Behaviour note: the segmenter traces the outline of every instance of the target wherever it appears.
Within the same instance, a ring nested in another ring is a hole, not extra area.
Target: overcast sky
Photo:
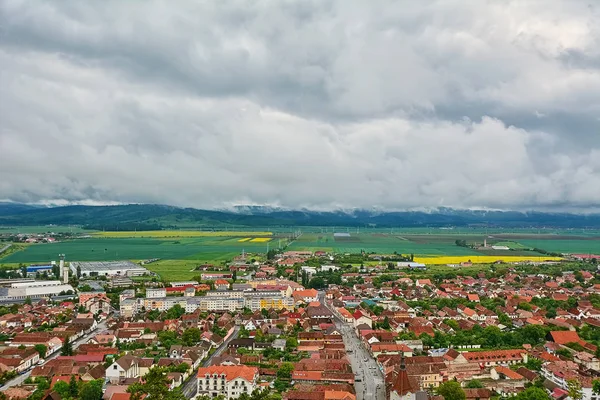
[[[3,0],[0,6],[0,199],[24,202],[155,203],[216,209],[237,204],[263,204],[321,209],[348,207],[398,209],[444,206],[470,208],[589,210],[600,205],[600,3],[592,0],[355,1],[351,0],[190,1],[27,1]]]

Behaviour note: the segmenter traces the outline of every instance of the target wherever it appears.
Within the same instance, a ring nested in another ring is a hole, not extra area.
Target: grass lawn
[[[190,260],[161,260],[157,262],[145,265],[147,269],[160,275],[161,278],[170,281],[183,281],[192,279],[195,276],[201,275],[202,273],[219,272],[222,271],[196,271],[195,268],[202,263]]]

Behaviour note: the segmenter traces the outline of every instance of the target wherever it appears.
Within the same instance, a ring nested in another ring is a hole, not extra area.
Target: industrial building
[[[65,284],[59,281],[34,281],[30,282],[13,283],[8,287],[0,288],[0,302],[5,303],[20,303],[29,297],[32,300],[48,299],[48,298],[69,292],[73,293],[74,291],[73,287],[69,284]]]
[[[44,272],[48,274],[52,274],[53,265],[47,264],[49,265],[31,265],[26,267],[26,270],[27,276],[34,276],[38,273],[43,274]]]
[[[108,261],[106,262],[70,262],[70,269],[73,274],[77,274],[77,270],[79,267],[82,278],[100,276],[139,276],[148,275],[152,274],[149,270],[134,263],[129,261]]]

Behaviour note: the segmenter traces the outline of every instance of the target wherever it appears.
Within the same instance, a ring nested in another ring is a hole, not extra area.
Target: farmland
[[[536,247],[551,252],[600,254],[600,231],[547,231],[543,232],[528,230],[513,232],[502,230],[466,229],[456,230],[434,229],[373,229],[325,228],[311,227],[294,240],[290,239],[290,231],[271,229],[216,231],[189,231],[183,230],[98,232],[73,231],[83,235],[79,238],[46,244],[19,245],[14,250],[0,259],[0,264],[16,266],[20,263],[35,263],[56,260],[60,253],[66,254],[67,260],[88,261],[117,260],[121,259],[138,260],[160,258],[159,262],[146,266],[167,279],[186,279],[198,274],[193,267],[203,263],[221,264],[244,251],[248,253],[264,253],[269,249],[284,248],[288,250],[321,250],[333,253],[357,253],[361,252],[381,254],[415,254],[415,260],[430,264],[456,264],[470,260],[474,263],[490,263],[497,260],[512,261],[533,260],[538,261],[552,258],[530,250]],[[26,229],[31,233],[48,231],[55,227],[34,227]],[[511,250],[493,250],[490,245],[507,246]],[[468,246],[457,246],[457,239],[466,242]],[[485,239],[488,248],[482,247]]]
[[[97,232],[92,235],[96,237],[111,238],[177,238],[200,237],[270,237],[274,234],[272,232],[254,231],[204,231],[182,230],[161,230],[157,231],[115,231]]]
[[[214,261],[230,259],[243,251],[250,252],[265,252],[267,243],[254,242],[238,243],[237,238],[223,237],[196,237],[192,238],[178,238],[174,240],[147,238],[134,239],[130,238],[97,238],[81,239],[48,244],[38,244],[29,246],[24,250],[10,255],[0,260],[0,263],[46,262],[57,259],[57,254],[66,254],[68,260],[87,261],[117,260],[121,259],[140,260],[154,258],[177,260],[196,260],[200,262]]]
[[[550,257],[539,254],[537,255],[528,257],[526,256],[514,256],[510,255],[498,256],[481,255],[459,256],[451,256],[415,257],[415,261],[427,264],[441,265],[452,264],[458,264],[467,262],[471,262],[474,264],[490,264],[498,261],[502,261],[508,263],[527,261],[561,260],[561,257]]]

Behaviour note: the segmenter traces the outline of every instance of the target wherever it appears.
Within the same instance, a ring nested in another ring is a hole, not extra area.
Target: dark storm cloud
[[[2,91],[0,95],[0,198],[21,201],[62,200],[96,202],[152,202],[213,208],[236,203],[277,204],[294,207],[369,207],[397,208],[441,206],[508,208],[586,208],[599,203],[600,191],[600,36],[597,11],[584,1],[395,2],[315,1],[206,2],[182,1],[31,2],[8,0],[0,4],[0,58]]]

